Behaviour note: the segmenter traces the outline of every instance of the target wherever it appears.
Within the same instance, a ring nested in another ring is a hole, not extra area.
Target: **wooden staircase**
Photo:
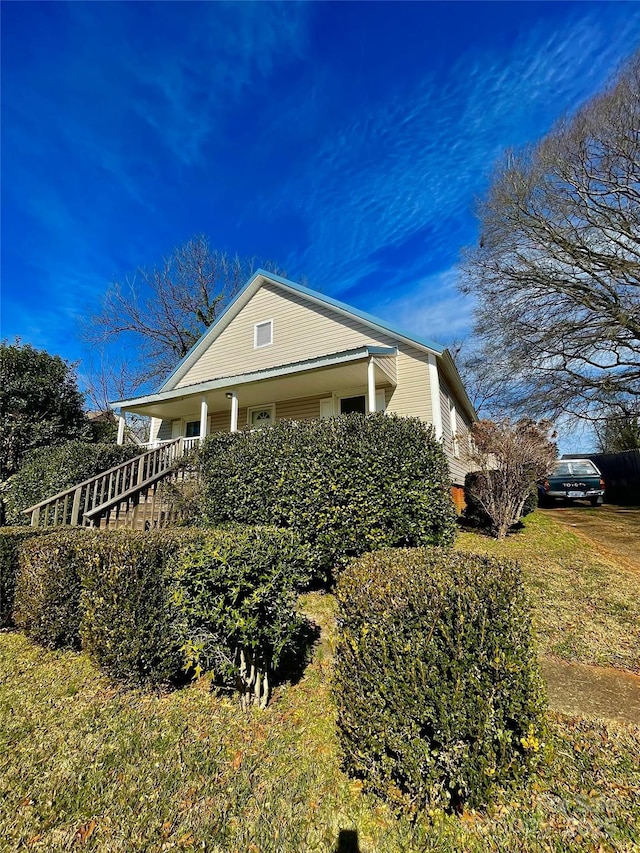
[[[171,526],[177,519],[177,513],[172,502],[163,492],[163,483],[182,481],[192,476],[191,472],[175,464],[195,446],[193,440],[181,438],[163,444],[53,496],[25,510],[33,527],[53,528],[64,526],[71,527],[149,529]]]

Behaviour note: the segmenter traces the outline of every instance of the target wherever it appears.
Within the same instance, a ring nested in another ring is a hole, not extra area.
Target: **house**
[[[183,437],[185,445],[199,441],[212,432],[261,427],[285,419],[300,420],[379,411],[417,417],[433,425],[437,437],[442,439],[456,493],[464,482],[469,426],[477,418],[448,350],[394,328],[384,321],[277,275],[258,270],[215,322],[175,368],[158,392],[115,402],[121,413],[120,441],[123,434],[123,413],[128,412],[151,417],[150,444]]]

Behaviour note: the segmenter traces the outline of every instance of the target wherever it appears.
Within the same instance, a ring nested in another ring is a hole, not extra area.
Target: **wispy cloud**
[[[43,337],[72,320],[115,277],[141,263],[158,261],[158,231],[168,234],[160,253],[168,251],[178,238],[166,205],[190,192],[191,169],[206,162],[211,173],[225,173],[226,165],[210,154],[224,134],[230,111],[240,107],[249,92],[267,87],[270,75],[304,51],[307,10],[302,4],[256,3],[191,4],[186,15],[184,6],[168,4],[77,4],[51,6],[51,31],[40,31],[42,62],[18,58],[3,80],[3,198],[30,229],[16,229],[16,242],[7,241],[8,228],[4,225],[3,272],[5,292],[11,288],[9,268],[20,262],[39,301],[40,321],[29,322],[30,308],[20,311],[20,291],[2,299],[16,321]],[[144,246],[149,230],[154,230],[154,247]],[[147,18],[161,9],[163,14],[150,26]]]
[[[421,278],[407,285],[400,291],[396,289],[382,290],[378,295],[368,302],[368,308],[373,313],[386,318],[395,326],[419,337],[427,338],[446,346],[457,340],[467,336],[471,326],[473,306],[472,300],[461,295],[457,288],[459,271],[456,266]]]
[[[453,261],[450,248],[474,237],[470,208],[473,195],[483,193],[492,164],[507,145],[522,145],[549,127],[562,111],[575,109],[579,103],[598,89],[617,64],[624,44],[631,53],[640,35],[640,17],[627,7],[620,13],[615,39],[611,39],[611,20],[604,21],[598,12],[566,21],[564,28],[551,35],[541,26],[499,57],[480,51],[460,57],[444,88],[427,75],[412,92],[402,91],[383,103],[365,105],[350,121],[325,133],[305,174],[286,185],[271,210],[277,212],[293,208],[307,223],[311,239],[308,248],[287,260],[288,265],[304,271],[311,281],[321,283],[334,292],[350,291],[380,273],[385,286],[407,284],[411,281],[401,269],[389,270],[381,258],[387,248],[398,248],[422,233],[425,241],[419,253],[425,274]]]

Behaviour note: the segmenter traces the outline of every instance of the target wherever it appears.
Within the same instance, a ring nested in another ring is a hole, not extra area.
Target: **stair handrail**
[[[163,478],[169,476],[172,472],[170,468],[167,468],[146,479],[142,482],[131,487],[123,493],[113,497],[87,512],[83,513],[83,518],[88,519],[90,522],[94,516],[99,515],[116,505],[148,487]]]
[[[31,514],[35,511],[54,502],[73,494],[78,490],[91,485],[102,478],[115,473],[121,469],[132,463],[144,464],[145,459],[160,450],[164,451],[177,445],[181,450],[184,445],[184,439],[180,437],[157,447],[149,450],[119,464],[97,474],[86,480],[76,484],[52,496],[48,497],[36,504],[22,511],[22,514]],[[170,454],[172,463],[183,454],[179,452],[174,455]]]

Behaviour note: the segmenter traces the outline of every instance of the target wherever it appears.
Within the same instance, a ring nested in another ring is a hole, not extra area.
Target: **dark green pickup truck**
[[[603,503],[605,484],[600,472],[590,459],[570,459],[557,461],[549,475],[538,484],[539,504],[543,505],[553,503],[558,500],[566,501],[583,500],[589,500],[592,506],[599,506]]]

